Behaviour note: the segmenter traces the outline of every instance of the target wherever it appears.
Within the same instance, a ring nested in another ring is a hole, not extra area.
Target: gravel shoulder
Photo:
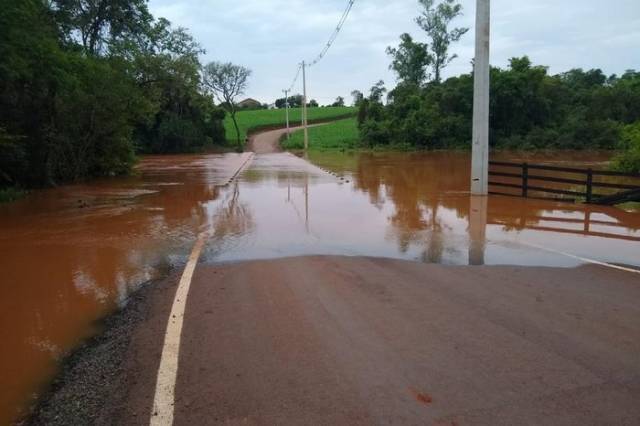
[[[106,425],[119,424],[122,407],[126,405],[129,396],[126,390],[131,388],[138,377],[131,374],[132,369],[142,368],[155,373],[159,360],[159,354],[155,362],[145,355],[146,366],[140,366],[135,350],[145,344],[145,336],[152,332],[154,344],[148,346],[149,351],[155,345],[161,344],[156,337],[164,329],[179,277],[175,271],[165,279],[148,283],[143,286],[130,297],[125,307],[99,322],[103,332],[84,343],[68,357],[64,361],[57,377],[51,384],[47,392],[40,397],[29,418],[22,420],[19,425]],[[133,344],[136,339],[140,340]]]

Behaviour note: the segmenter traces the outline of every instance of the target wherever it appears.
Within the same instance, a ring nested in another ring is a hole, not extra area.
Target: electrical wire
[[[299,77],[301,69],[302,69],[302,64],[299,64],[296,74],[288,90],[285,91],[289,93],[291,93]]]
[[[314,60],[305,64],[306,67],[310,67],[316,64],[321,61],[333,44],[337,38],[344,25],[355,2],[355,0],[349,0],[348,4],[346,8],[341,16],[339,21],[335,29],[331,35],[328,41],[322,50]],[[291,92],[299,78],[300,72],[302,68],[302,64],[300,64],[298,68],[295,76],[292,83],[287,91],[287,92]]]
[[[355,0],[349,0],[348,4],[340,19],[336,28],[330,37],[324,48],[316,58],[308,64],[309,67],[313,66],[323,59],[323,58],[337,38],[337,37],[346,21],[351,10],[354,4]]]

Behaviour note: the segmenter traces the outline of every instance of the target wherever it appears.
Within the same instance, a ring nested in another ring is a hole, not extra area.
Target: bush
[[[371,120],[366,120],[360,127],[361,142],[368,147],[372,147],[380,145],[389,145],[391,142],[391,126],[388,122]]]
[[[0,189],[0,203],[5,203],[15,201],[19,199],[24,197],[27,193],[27,192],[18,188],[12,187]]]
[[[640,120],[634,124],[625,126],[622,133],[620,148],[624,151],[614,158],[613,164],[613,168],[619,171],[631,173],[640,173]]]
[[[28,168],[28,164],[24,145],[21,141],[20,137],[10,135],[2,128],[0,128],[0,187],[15,185],[19,178],[25,174]]]

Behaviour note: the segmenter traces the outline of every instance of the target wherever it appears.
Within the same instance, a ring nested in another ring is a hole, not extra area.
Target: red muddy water
[[[0,336],[3,346],[0,363],[0,424],[4,424],[24,413],[57,371],[59,360],[85,338],[95,333],[95,321],[125,303],[127,296],[140,285],[165,274],[170,267],[182,265],[198,232],[208,228],[212,233],[203,255],[203,262],[222,262],[313,254],[381,256],[445,264],[503,264],[572,267],[584,262],[583,258],[640,268],[640,214],[613,208],[497,196],[473,200],[468,196],[470,156],[466,153],[434,153],[312,153],[309,160],[318,167],[288,153],[257,155],[238,179],[227,185],[230,177],[247,158],[236,154],[153,157],[144,158],[136,176],[38,191],[18,202],[0,206],[0,265],[3,271],[0,288]],[[528,156],[527,161],[578,166],[606,167],[607,154],[594,153]],[[493,156],[501,160],[523,160],[520,155],[504,153]]]

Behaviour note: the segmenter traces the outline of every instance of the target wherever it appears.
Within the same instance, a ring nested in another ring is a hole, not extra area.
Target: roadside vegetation
[[[284,126],[286,123],[286,113],[284,108],[280,109],[265,109],[242,111],[238,111],[236,115],[241,140],[245,140],[248,134],[261,129],[277,126]],[[342,118],[350,116],[355,116],[357,109],[352,107],[312,107],[308,109],[308,118],[310,123],[326,120]],[[232,118],[227,116],[224,121],[225,132],[227,141],[235,141],[237,136],[235,127]],[[301,125],[302,108],[289,108],[290,125],[293,127]]]
[[[24,197],[27,193],[26,191],[13,187],[6,188],[0,189],[0,203],[5,203],[15,201],[19,199]]]
[[[491,73],[491,97],[490,146],[500,149],[630,149],[633,144],[623,141],[624,128],[640,121],[640,72],[630,71],[621,76],[606,76],[599,70],[574,70],[558,75],[548,75],[546,67],[535,66],[525,57],[511,59],[509,69],[492,68]],[[387,105],[375,94],[384,88],[374,87],[371,95],[360,103],[359,126],[362,141],[365,146],[391,145],[402,141],[420,149],[437,149],[470,148],[473,105],[473,74],[466,74],[438,83],[430,83],[422,87],[401,83],[389,93]]]
[[[622,152],[615,157],[613,163],[613,168],[620,171],[631,173],[640,173],[640,120],[634,124],[625,126],[622,131],[622,136],[620,146]]]
[[[491,93],[490,146],[495,149],[535,150],[540,149],[594,149],[623,151],[614,162],[614,168],[627,171],[640,171],[640,72],[630,70],[621,75],[606,75],[599,69],[586,70],[574,69],[555,75],[549,74],[547,67],[533,64],[527,56],[511,59],[508,69],[491,68]],[[414,21],[423,32],[421,41],[407,33],[401,35],[399,46],[386,48],[391,60],[390,68],[396,75],[398,84],[389,91],[381,80],[372,87],[368,96],[358,91],[351,92],[358,112],[359,147],[369,149],[395,149],[399,146],[417,149],[470,149],[473,106],[473,72],[444,80],[441,73],[457,56],[450,52],[452,45],[467,33],[468,28],[455,28],[452,24],[462,13],[462,7],[454,0],[444,0],[437,4],[432,0],[419,0],[420,14]],[[345,144],[323,140],[322,145],[350,149],[354,144],[352,140],[341,139]],[[313,130],[328,135],[331,129]]]
[[[359,148],[359,133],[357,125],[357,119],[353,117],[309,128],[309,149],[318,151],[331,150],[353,150]],[[285,149],[290,150],[299,150],[304,148],[304,135],[303,131],[297,131],[292,133],[289,139],[283,138],[280,145]]]
[[[149,13],[146,0],[104,0],[99,2],[87,0],[24,0],[18,1],[0,0],[0,168],[0,188],[45,186],[100,176],[108,176],[129,173],[138,153],[167,153],[199,151],[210,145],[226,143],[223,124],[224,112],[202,88],[199,57],[204,51],[185,29],[173,27],[165,18],[156,19]]]

